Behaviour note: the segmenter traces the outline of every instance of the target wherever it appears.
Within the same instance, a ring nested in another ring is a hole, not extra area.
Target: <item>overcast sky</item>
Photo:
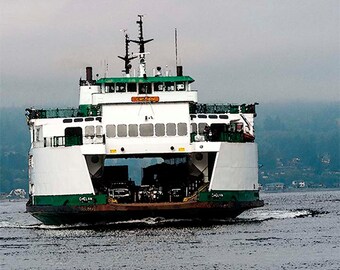
[[[129,36],[136,39],[138,35],[137,14],[144,14],[144,37],[155,39],[145,47],[151,53],[147,57],[147,68],[150,76],[153,68],[160,65],[165,69],[166,64],[174,72],[175,56],[174,51],[174,29],[178,28],[179,52],[180,63],[184,66],[184,73],[195,78],[193,88],[199,90],[199,102],[269,102],[305,100],[310,101],[340,101],[340,1],[314,1],[310,0],[274,1],[232,1],[228,0],[214,1],[195,0],[101,1],[61,1],[32,1],[0,0],[1,60],[1,94],[0,107],[20,106],[78,106],[78,81],[80,76],[84,77],[85,66],[93,66],[94,72],[102,75],[105,70],[105,61],[109,64],[108,77],[120,76],[124,63],[116,57],[124,54],[124,37],[120,29],[128,29]],[[131,51],[137,52],[138,48],[132,44]],[[136,60],[131,64],[137,69],[138,65]]]

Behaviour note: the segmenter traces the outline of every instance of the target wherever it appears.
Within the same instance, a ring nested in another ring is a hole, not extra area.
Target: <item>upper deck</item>
[[[133,88],[136,83],[149,84],[154,83],[157,87],[156,91],[162,91],[164,90],[173,91],[176,84],[179,88],[175,89],[180,91],[185,90],[186,84],[194,82],[194,80],[189,76],[158,76],[148,77],[144,77],[120,77],[106,78],[102,78],[96,81],[96,84],[100,85],[103,84],[110,86],[117,85],[119,91],[125,89],[126,84],[130,84]],[[129,91],[134,91],[137,89],[131,88],[130,87]],[[119,86],[122,87],[123,88],[119,88]]]
[[[114,104],[154,102],[197,102],[197,91],[192,90],[190,84],[195,81],[190,76],[161,76],[145,77],[125,77],[103,78],[96,81],[91,85],[86,81],[81,81],[80,88],[80,105],[91,105]]]

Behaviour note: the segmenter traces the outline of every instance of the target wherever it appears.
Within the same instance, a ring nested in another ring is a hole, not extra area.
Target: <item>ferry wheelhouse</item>
[[[258,153],[255,141],[254,123],[256,104],[206,104],[198,103],[196,90],[192,89],[193,79],[189,76],[184,76],[182,66],[177,66],[177,76],[171,76],[158,67],[150,77],[146,74],[144,44],[152,40],[144,40],[142,15],[138,20],[140,35],[138,40],[130,40],[128,35],[125,36],[126,53],[124,57],[119,57],[125,61],[125,76],[119,77],[93,79],[91,66],[86,68],[86,79],[79,81],[80,96],[78,109],[35,109],[31,108],[26,110],[27,121],[31,135],[31,148],[29,154],[29,199],[26,210],[45,224],[102,223],[149,217],[210,219],[235,217],[247,209],[263,206],[263,201],[259,199],[258,170]],[[139,76],[130,76],[130,60],[139,57]],[[132,56],[128,51],[130,42],[138,43],[140,53]]]

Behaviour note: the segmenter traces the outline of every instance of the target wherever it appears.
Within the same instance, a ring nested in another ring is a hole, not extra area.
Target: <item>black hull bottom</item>
[[[152,204],[129,204],[78,206],[35,206],[27,204],[26,208],[29,213],[42,222],[47,225],[52,225],[75,224],[79,223],[92,225],[99,224],[106,224],[120,221],[137,220],[148,218],[181,219],[197,219],[205,221],[216,219],[220,219],[235,218],[246,210],[257,207],[262,207],[264,204],[262,200],[249,202],[205,203],[194,202],[186,203]]]

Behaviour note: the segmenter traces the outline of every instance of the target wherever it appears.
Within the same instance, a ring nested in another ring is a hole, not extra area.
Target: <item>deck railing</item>
[[[34,147],[54,147],[67,146],[65,147],[76,145],[101,144],[105,144],[105,136],[97,136],[93,138],[90,139],[85,137],[73,136],[66,136],[68,137],[62,136],[54,136],[52,137],[45,137],[43,141],[35,142],[34,143]]]
[[[79,108],[74,108],[58,109],[60,108],[52,109],[36,109],[30,108],[26,109],[26,114],[27,120],[34,119],[56,118],[62,118],[79,117],[98,116],[102,115],[100,109],[95,106],[89,105],[88,107],[87,105]]]

